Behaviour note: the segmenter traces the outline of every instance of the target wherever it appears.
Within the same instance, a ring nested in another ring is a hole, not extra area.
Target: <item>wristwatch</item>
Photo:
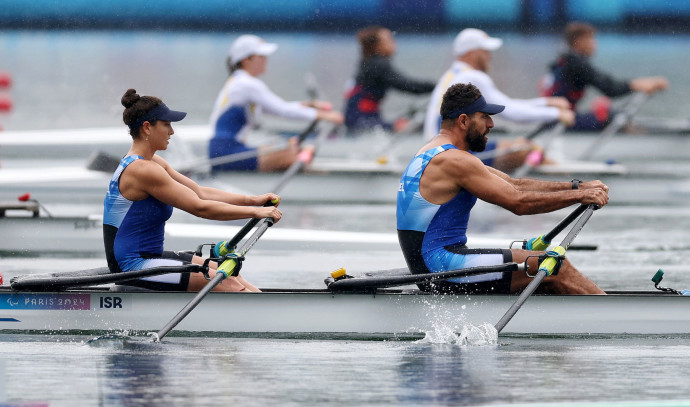
[[[572,179],[571,181],[572,185],[572,189],[579,189],[579,185],[582,181],[578,179]]]

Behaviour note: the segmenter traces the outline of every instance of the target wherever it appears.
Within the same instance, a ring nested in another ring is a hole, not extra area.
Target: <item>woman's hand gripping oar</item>
[[[228,277],[236,275],[239,271],[239,266],[245,255],[254,245],[264,233],[274,222],[274,218],[266,218],[256,221],[262,223],[239,250],[233,253],[232,257],[227,257],[220,265],[217,270],[216,274],[192,300],[164,327],[158,332],[154,334],[154,341],[160,341],[186,317],[215,287]],[[240,235],[249,223],[229,242],[243,239]],[[247,233],[251,228],[246,229]]]
[[[579,207],[573,214],[580,211],[583,214],[563,240],[560,245],[547,252],[544,260],[540,263],[538,271],[534,278],[521,294],[517,300],[508,310],[495,326],[499,334],[517,312],[523,304],[538,287],[546,277],[557,273],[567,249],[582,229],[591,216],[593,211],[599,207],[593,203],[588,205]],[[557,226],[558,229],[570,216]],[[580,209],[584,206],[584,210]],[[565,227],[564,224],[561,229]]]

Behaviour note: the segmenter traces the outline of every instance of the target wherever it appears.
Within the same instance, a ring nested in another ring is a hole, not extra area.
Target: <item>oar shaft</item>
[[[592,215],[594,210],[597,209],[597,205],[590,204],[587,205],[580,218],[574,226],[568,233],[561,243],[561,247],[565,248],[567,250],[586,223]]]
[[[545,122],[530,133],[523,137],[527,140],[531,140],[546,130],[553,127],[558,123],[556,122]]]
[[[274,188],[269,192],[279,193],[287,183],[290,178],[296,173],[300,171],[305,164],[302,160],[298,160],[289,167],[279,180]],[[242,227],[234,237],[225,244],[226,247],[231,248],[237,245],[258,223],[261,219],[251,219]],[[314,120],[310,125],[300,136],[300,143],[309,134],[313,131],[319,120]],[[274,205],[271,202],[267,202],[264,206]]]
[[[190,302],[162,329],[157,334],[155,339],[160,340],[165,336],[187,316],[213,289],[224,280],[227,276],[224,272],[217,272],[210,282],[206,284]],[[242,257],[250,250],[267,229],[269,227],[273,224],[273,219],[269,218],[264,218],[262,224],[237,253]]]
[[[507,324],[513,317],[524,303],[528,297],[532,295],[547,275],[547,271],[546,271],[540,267],[540,269],[535,277],[522,292],[518,299],[508,310],[495,326],[498,333],[500,333]],[[561,247],[567,250],[572,242],[582,229],[591,216],[596,207],[593,203],[586,206],[584,213],[566,236],[561,243]]]
[[[586,210],[588,206],[586,205],[581,205],[573,211],[560,222],[550,231],[546,234],[545,234],[543,239],[548,242],[552,241],[556,236],[560,233]]]
[[[536,290],[543,280],[547,275],[546,271],[540,270],[534,278],[523,291],[515,302],[508,310],[498,322],[495,327],[499,334],[507,324],[513,317],[521,307],[530,295]]]
[[[191,301],[171,320],[156,334],[156,339],[160,341],[186,317],[206,296],[210,292],[225,279],[225,275],[221,273],[217,273],[211,281],[205,285]]]
[[[319,119],[314,119],[304,131],[297,136],[298,138],[298,144],[301,144],[314,130],[319,122]]]
[[[598,150],[601,145],[620,130],[628,122],[641,106],[648,98],[647,94],[643,92],[637,92],[626,105],[623,110],[616,114],[612,120],[603,131],[599,134],[594,142],[580,155],[579,159],[589,159]]]
[[[267,146],[262,149],[255,149],[227,155],[213,158],[187,167],[179,168],[178,171],[183,172],[188,172],[203,168],[232,163],[273,153],[286,148],[288,144],[284,142]]]
[[[278,193],[282,190],[292,177],[302,169],[305,164],[302,160],[297,160],[286,170],[278,181],[272,189],[271,192]]]
[[[555,138],[561,135],[565,131],[566,127],[564,123],[558,122],[546,136],[546,140],[543,142],[542,147],[543,152],[547,152],[548,148]],[[535,164],[530,162],[529,158],[520,167],[513,171],[512,177],[516,178],[520,178],[524,177],[531,171]]]

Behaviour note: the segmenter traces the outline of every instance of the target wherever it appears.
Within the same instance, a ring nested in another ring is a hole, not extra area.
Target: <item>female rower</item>
[[[262,111],[287,118],[309,120],[321,119],[337,123],[343,123],[343,114],[331,110],[330,103],[322,101],[300,102],[287,102],[272,92],[258,77],[266,71],[267,57],[277,50],[277,44],[269,43],[254,35],[242,35],[232,43],[227,61],[230,75],[217,97],[211,116],[211,124],[214,130],[214,135],[209,144],[209,155],[210,159],[257,149],[246,146],[244,140],[248,132]],[[299,149],[293,137],[289,148],[270,153],[260,148],[257,152],[257,156],[238,161],[214,165],[212,170],[277,171],[285,169],[297,160]]]
[[[361,47],[361,59],[356,77],[346,94],[346,102],[345,123],[350,133],[356,133],[380,127],[388,131],[400,131],[406,126],[406,120],[400,120],[395,123],[388,123],[380,117],[379,106],[387,91],[391,87],[400,91],[417,94],[431,93],[435,86],[434,82],[414,80],[405,76],[392,67],[391,58],[396,50],[396,43],[390,30],[379,26],[370,26],[358,31],[357,37]]]
[[[130,271],[162,266],[177,266],[191,263],[202,264],[204,259],[187,253],[163,251],[164,228],[175,207],[200,217],[215,220],[230,220],[271,217],[278,222],[283,214],[276,206],[262,207],[267,201],[279,201],[279,197],[271,193],[255,196],[230,193],[217,189],[200,186],[175,170],[155,152],[167,149],[170,137],[174,134],[171,123],[182,120],[187,113],[171,110],[157,97],[141,96],[133,89],[128,89],[120,100],[124,107],[123,120],[128,127],[133,140],[131,148],[121,161],[111,180],[105,199],[103,226],[105,249],[110,272]],[[198,273],[178,273],[140,279],[129,284],[160,290],[199,291],[206,283],[205,278]],[[242,277],[229,277],[216,287],[215,291],[260,291]],[[214,275],[217,264],[211,262],[210,275]]]

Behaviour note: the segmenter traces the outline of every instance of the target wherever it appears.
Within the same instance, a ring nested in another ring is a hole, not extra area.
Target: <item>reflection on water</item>
[[[84,337],[39,337],[9,334],[3,338],[0,357],[5,364],[4,380],[8,402],[46,401],[53,405],[285,405],[290,406],[313,405],[474,405],[492,403],[528,403],[633,400],[672,400],[690,398],[686,382],[688,344],[685,338],[666,337],[548,338],[506,337],[492,345],[474,346],[444,343],[384,341],[367,342],[346,340],[331,341],[223,338],[173,338],[163,343],[153,343],[147,338],[112,338],[87,344]]]

